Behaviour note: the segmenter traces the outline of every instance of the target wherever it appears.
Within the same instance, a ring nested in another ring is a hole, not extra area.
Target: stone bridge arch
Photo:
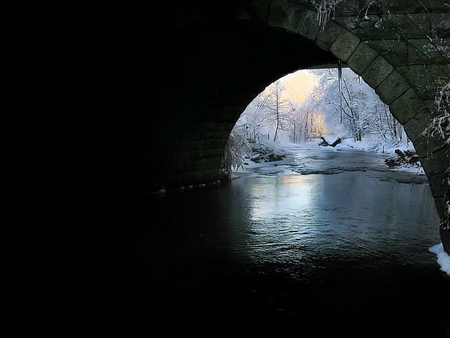
[[[131,19],[133,29],[121,27],[113,41],[129,53],[120,61],[128,63],[114,89],[116,102],[113,127],[115,141],[114,166],[121,189],[116,189],[123,195],[145,194],[164,188],[175,189],[181,186],[209,183],[226,179],[222,169],[222,159],[225,143],[232,128],[249,102],[271,82],[294,71],[315,66],[335,64],[338,59],[364,78],[390,108],[391,112],[402,125],[417,150],[428,178],[439,216],[445,218],[445,202],[448,191],[445,172],[449,165],[449,147],[440,137],[421,134],[435,115],[434,97],[436,88],[435,81],[441,79],[448,81],[450,76],[450,59],[448,51],[432,50],[428,37],[439,39],[443,46],[450,46],[450,21],[449,8],[441,1],[427,0],[402,2],[385,0],[372,2],[345,0],[338,4],[332,18],[321,28],[317,18],[317,8],[308,0],[287,1],[283,0],[247,1],[192,1],[175,2],[165,8],[165,15],[151,19],[133,12]],[[449,253],[448,233],[444,243]]]
[[[450,40],[450,19],[449,10],[444,8],[444,4],[430,2],[426,8],[419,2],[413,5],[404,3],[388,19],[384,28],[383,15],[387,8],[378,8],[373,17],[362,13],[365,7],[353,2],[354,9],[359,8],[358,12],[352,10],[352,6],[340,8],[348,12],[340,17],[338,12],[334,21],[327,22],[323,28],[318,24],[317,11],[298,3],[277,4],[278,13],[270,23],[295,32],[312,40],[322,49],[329,51],[363,78],[376,92],[384,103],[388,104],[393,115],[404,127],[407,134],[416,148],[430,183],[431,188],[440,216],[444,217],[444,196],[448,193],[445,172],[449,165],[449,148],[441,138],[424,135],[424,130],[431,122],[436,110],[434,100],[436,79],[450,80],[450,53],[427,55],[426,49],[430,42],[426,37],[432,36],[434,31],[439,30],[440,37],[446,37],[445,44]]]

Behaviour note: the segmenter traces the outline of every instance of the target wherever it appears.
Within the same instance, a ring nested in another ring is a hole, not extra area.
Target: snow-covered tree
[[[445,143],[450,144],[450,81],[446,81],[439,78],[436,82],[435,103],[436,107],[435,116],[431,124],[425,129],[424,133],[427,133],[433,136],[435,135],[439,136],[445,140]]]
[[[293,143],[300,143],[304,141],[311,141],[312,139],[319,138],[325,133],[327,132],[325,126],[324,119],[324,115],[320,109],[320,105],[315,100],[313,95],[310,95],[303,103],[297,106],[293,115],[293,129],[291,134]]]
[[[289,96],[281,79],[270,85],[251,102],[246,108],[232,130],[228,139],[225,151],[224,164],[225,169],[229,172],[234,169],[238,169],[244,164],[245,158],[256,157],[262,156],[263,160],[278,158],[283,154],[275,153],[275,143],[279,142],[281,131],[290,132],[295,118],[295,108],[293,103]]]
[[[292,100],[288,97],[285,86],[281,80],[277,80],[266,88],[256,99],[257,113],[265,117],[264,118],[267,122],[267,127],[273,134],[273,141],[277,141],[281,130],[287,131],[289,128],[291,119],[290,116],[293,110],[292,104]]]
[[[349,68],[343,68],[341,77],[338,77],[338,69],[331,69],[313,70],[314,73],[320,77],[319,84],[314,90],[310,100],[306,101],[305,104],[313,105],[324,112],[326,128],[332,133],[344,138],[352,137],[356,141],[360,141],[366,136],[370,136],[372,140],[378,147],[382,147],[386,142],[393,144],[401,142],[405,137],[402,127],[391,114],[388,106],[384,104],[372,88],[363,81],[363,79]]]
[[[225,170],[228,175],[231,175],[232,170],[236,170],[244,166],[244,159],[245,155],[250,153],[251,151],[250,143],[247,137],[246,138],[245,123],[240,125],[235,125],[229,136],[225,149],[223,161],[223,165]]]

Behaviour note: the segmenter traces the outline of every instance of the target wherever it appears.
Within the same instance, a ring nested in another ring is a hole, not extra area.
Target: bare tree
[[[267,119],[267,122],[273,126],[274,130],[273,142],[277,140],[279,135],[279,130],[289,130],[290,122],[289,114],[293,111],[293,107],[291,99],[287,95],[286,89],[282,81],[278,80],[267,87],[267,89],[259,95],[259,103],[257,104],[258,108]]]
[[[380,139],[379,144],[390,142],[397,143],[401,141],[403,137],[402,128],[390,112],[388,106],[384,104],[372,88],[363,81],[361,77],[348,68],[342,69],[342,77],[338,78],[338,74],[334,69],[319,70],[313,71],[320,76],[320,85],[313,93],[313,99],[324,113],[327,126],[331,131],[336,130],[345,137],[352,137],[357,141],[361,141],[364,136],[369,134],[375,135]]]

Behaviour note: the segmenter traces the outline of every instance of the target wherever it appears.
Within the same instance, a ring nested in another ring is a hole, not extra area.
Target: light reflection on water
[[[123,293],[132,300],[129,306],[121,306],[120,310],[147,308],[153,310],[146,316],[145,325],[153,330],[155,324],[175,323],[185,331],[199,332],[208,326],[214,328],[207,336],[214,335],[216,331],[232,336],[244,335],[322,337],[342,336],[349,337],[447,337],[444,332],[450,332],[446,299],[450,297],[448,280],[443,280],[435,255],[428,252],[428,248],[439,242],[439,222],[426,180],[409,173],[388,171],[382,155],[369,153],[302,150],[286,162],[237,174],[229,184],[209,188],[170,193],[163,196],[152,196],[132,212],[129,220],[122,265],[125,277]],[[110,294],[116,300],[116,289]]]
[[[373,263],[381,265],[394,258],[403,261],[430,264],[427,248],[439,242],[438,227],[439,222],[429,188],[425,182],[406,184],[402,183],[409,178],[412,183],[415,178],[413,173],[400,173],[387,170],[382,162],[384,157],[374,154],[363,154],[357,153],[351,157],[334,153],[320,152],[299,153],[291,163],[276,166],[276,170],[258,168],[242,175],[232,182],[233,190],[247,196],[249,217],[247,223],[246,240],[235,242],[235,250],[245,254],[241,258],[253,263],[290,261],[305,264],[313,257],[331,257],[338,260],[345,260],[354,257],[378,257]],[[299,163],[308,163],[303,168],[303,174],[297,172]],[[330,167],[341,168],[331,174]],[[320,174],[321,170],[328,174]],[[245,248],[240,245],[245,242]]]
[[[282,225],[284,220],[280,219],[280,215],[288,215],[296,211],[307,210],[313,198],[312,185],[306,184],[310,177],[293,174],[282,174],[275,177],[262,177],[255,179],[255,185],[251,186],[252,200],[250,211],[252,220],[271,219],[277,219]]]

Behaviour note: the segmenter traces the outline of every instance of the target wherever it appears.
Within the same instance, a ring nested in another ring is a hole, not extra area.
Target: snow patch
[[[444,272],[449,276],[450,276],[450,257],[444,250],[442,242],[433,246],[428,249],[431,253],[433,253],[437,255],[437,262],[440,266],[440,270]]]

